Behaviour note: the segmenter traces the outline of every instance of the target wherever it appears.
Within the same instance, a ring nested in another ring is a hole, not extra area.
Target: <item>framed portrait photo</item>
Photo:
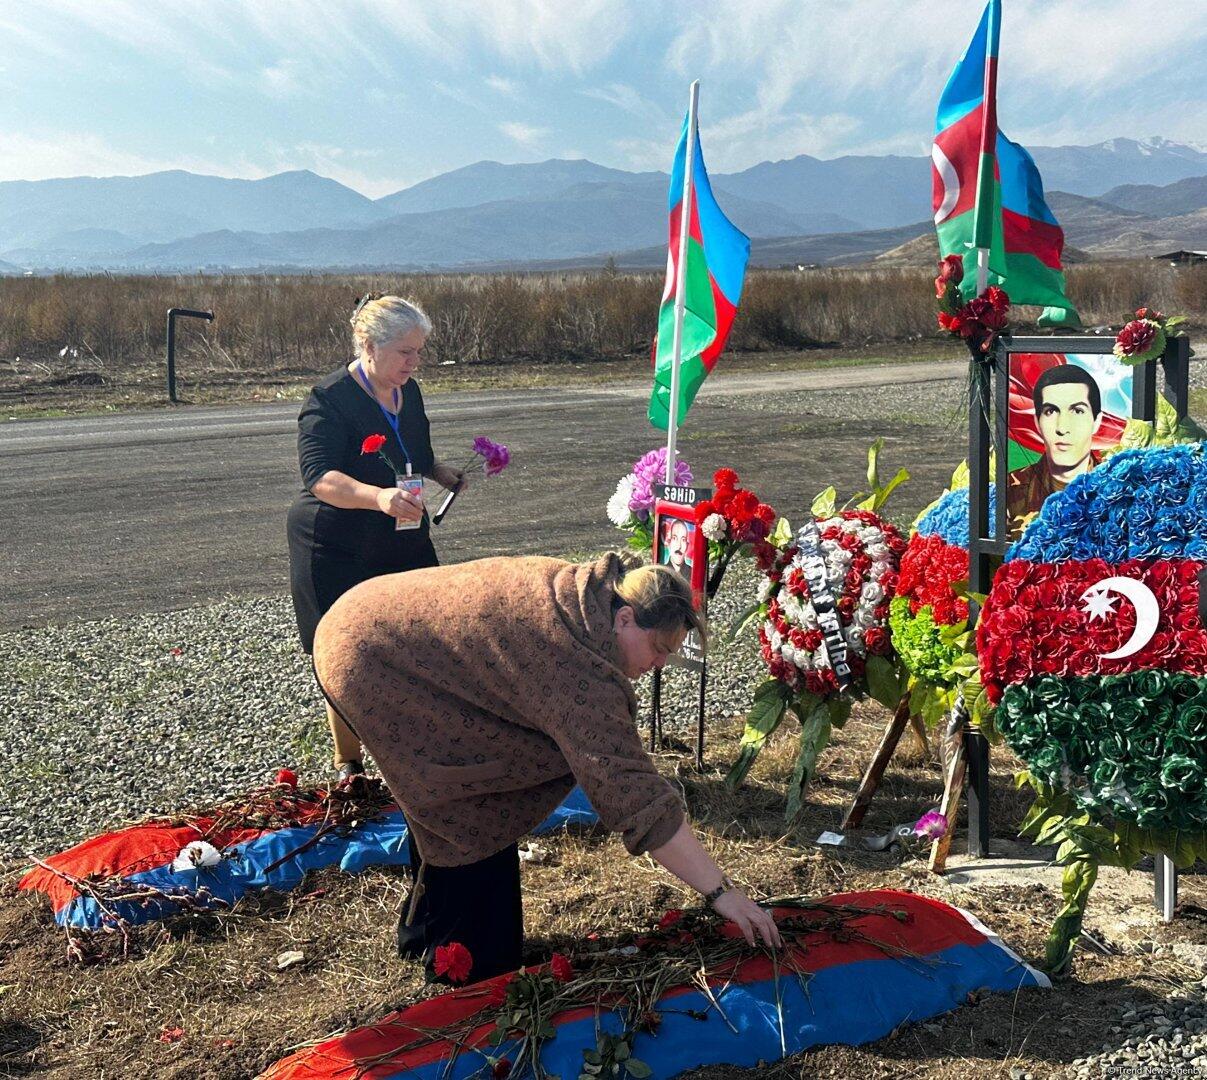
[[[660,499],[655,501],[654,516],[654,539],[653,562],[670,567],[691,586],[694,606],[698,610],[703,610],[708,567],[707,542],[696,521],[692,507]]]
[[[1133,385],[1135,368],[1120,361],[1111,353],[1041,353],[1019,352],[1008,356],[1008,383],[1006,514],[1008,541],[1020,537],[1027,522],[1037,514],[1046,498],[1101,462],[1103,453],[1119,446],[1129,418],[1133,416]]]

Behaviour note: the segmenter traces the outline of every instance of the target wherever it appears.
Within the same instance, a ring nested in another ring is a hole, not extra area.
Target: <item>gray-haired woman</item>
[[[418,305],[396,296],[368,296],[359,301],[351,319],[355,358],[315,385],[299,416],[298,450],[303,489],[288,513],[291,591],[303,648],[311,654],[317,622],[338,597],[358,583],[380,575],[438,565],[421,497],[399,488],[395,478],[409,471],[449,488],[466,483],[463,471],[435,460],[422,395],[414,378],[432,323]],[[360,741],[328,706],[336,767],[344,777],[363,772]],[[362,452],[366,437],[384,434],[383,452]]]

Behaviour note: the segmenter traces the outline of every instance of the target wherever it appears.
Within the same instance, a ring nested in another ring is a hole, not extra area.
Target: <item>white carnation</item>
[[[173,861],[171,867],[173,872],[192,870],[208,869],[219,865],[222,859],[221,853],[209,842],[202,840],[195,840],[184,846]]]
[[[814,657],[807,650],[799,648],[795,652],[795,664],[798,669],[802,671],[808,671],[813,669],[817,666]]]
[[[620,479],[614,493],[609,499],[607,505],[607,515],[614,525],[620,528],[628,527],[632,518],[630,504],[635,478],[631,472]]]
[[[759,583],[757,595],[760,603],[764,603],[768,601],[776,583],[769,578],[764,577]],[[786,600],[781,603],[786,605]]]
[[[794,663],[796,655],[795,647],[789,641],[784,641],[780,648],[781,655],[784,661],[788,663]]]
[[[859,529],[859,540],[866,546],[884,542],[884,536],[882,531],[878,527],[871,526]]]
[[[727,527],[725,518],[721,514],[714,513],[707,516],[704,520],[701,527],[705,537],[710,541],[719,542],[726,539]]]

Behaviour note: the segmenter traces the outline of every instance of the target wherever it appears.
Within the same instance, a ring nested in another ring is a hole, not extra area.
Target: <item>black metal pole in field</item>
[[[169,401],[175,404],[178,400],[176,390],[175,349],[175,321],[177,317],[192,317],[211,321],[215,318],[213,311],[200,311],[174,307],[167,312],[167,386]]]

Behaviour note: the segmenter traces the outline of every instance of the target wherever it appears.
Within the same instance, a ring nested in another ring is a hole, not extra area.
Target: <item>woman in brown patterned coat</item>
[[[517,840],[543,820],[578,782],[608,829],[620,833],[630,854],[648,853],[738,925],[748,940],[780,944],[772,917],[731,883],[693,835],[676,790],[656,772],[638,737],[632,680],[665,663],[699,621],[687,584],[665,567],[635,566],[625,557],[613,555],[582,566],[544,557],[496,558],[375,578],[351,589],[334,604],[317,629],[314,651],[316,673],[329,701],[369,749],[411,826],[413,887],[398,932],[402,954],[430,958],[436,946],[457,940],[471,951],[475,981],[520,967],[523,937]]]

